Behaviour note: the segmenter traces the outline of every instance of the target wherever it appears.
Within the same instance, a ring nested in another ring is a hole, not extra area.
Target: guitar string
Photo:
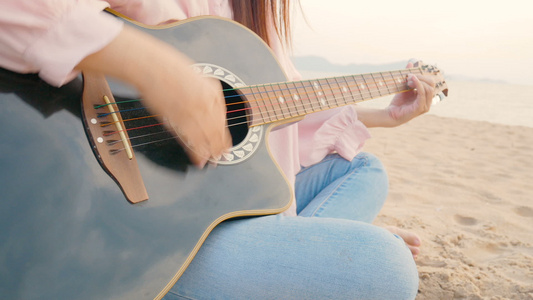
[[[165,138],[154,140],[148,142],[136,144],[132,144],[131,147],[134,148],[146,145],[164,141],[169,140],[175,140],[176,136],[173,135],[172,137]],[[173,134],[173,131],[166,129],[153,133],[138,136],[130,137],[127,139],[130,140],[130,141],[134,139],[149,136],[166,133]],[[248,124],[248,123],[249,122],[245,121],[240,123],[236,123],[226,126],[227,127]],[[143,126],[145,127],[139,127],[128,129],[126,129],[126,131],[130,130],[134,130],[149,127],[151,126]],[[121,149],[111,150],[115,153],[125,150],[125,148],[119,148]],[[158,126],[165,125],[164,123],[153,124],[152,126]],[[118,131],[116,131],[109,135],[110,136],[114,134],[118,133]]]
[[[147,119],[156,118],[160,116],[158,115],[149,115],[147,116],[139,117],[122,120],[124,122],[139,120],[143,119]],[[113,121],[111,122],[100,124],[100,127],[106,127],[117,123],[117,121]],[[115,102],[118,103],[122,103],[120,102]],[[139,101],[141,100],[137,100],[135,101]]]
[[[381,95],[381,88],[377,86],[374,74],[379,74],[383,80],[379,82],[381,86],[387,89],[386,95],[397,93],[402,89],[391,92],[388,83],[394,80],[394,88],[398,89],[398,82],[404,84],[404,81],[397,81],[400,78],[406,75],[407,71],[418,71],[422,73],[420,69],[404,69],[406,70],[393,71],[376,73],[372,73],[360,75],[350,75],[326,78],[322,79],[317,79],[298,81],[305,83],[316,83],[320,82],[320,85],[327,84],[330,88],[325,90],[322,86],[321,91],[332,91],[346,88],[352,93],[351,98],[356,98],[357,94],[352,91],[353,86],[349,83],[357,83],[356,76],[362,77],[367,87],[369,87],[368,92],[362,93],[358,85],[358,91],[360,96],[364,98],[359,100],[365,100],[364,97],[372,94],[372,88],[377,88],[376,90],[380,95],[380,97],[385,95]],[[303,89],[307,96],[309,94],[307,88],[312,88],[311,85],[298,87],[294,83],[290,82],[288,83],[280,83],[266,84],[246,87],[242,88],[228,89],[222,91],[240,90],[249,89],[251,90],[255,87],[266,87],[279,86],[283,84],[288,88],[282,89],[278,89],[266,90],[244,94],[240,94],[225,96],[225,98],[237,97],[260,94],[281,92],[293,89]],[[281,104],[272,104],[271,98],[267,98],[271,101],[271,104],[253,107],[248,107],[227,112],[229,113],[247,110],[251,110],[255,108],[278,105]],[[226,106],[230,106],[247,103],[258,102],[266,102],[264,98],[248,101],[244,101],[226,104]],[[373,87],[366,83],[364,76],[372,76],[372,84],[376,87]],[[124,122],[129,121],[147,118],[153,118],[159,116],[157,115],[143,117],[124,120]],[[302,104],[301,107],[296,107],[300,104],[295,104],[294,107],[298,109],[302,109],[304,113],[308,113],[306,106]],[[229,121],[236,119],[249,118],[250,114],[241,116],[226,119]],[[129,102],[142,101],[138,99],[116,102],[114,103],[117,104]],[[117,123],[115,122],[108,122],[100,125],[103,127]],[[339,79],[345,80],[343,81],[349,85],[346,86],[339,84]],[[331,79],[335,81],[336,88],[331,88],[331,83],[330,84]],[[393,72],[399,73],[401,77],[397,77],[395,81]],[[110,104],[100,105],[94,107],[99,108]],[[100,114],[99,117],[103,117],[109,115],[109,114]],[[129,110],[136,110],[145,109],[144,107]],[[279,116],[275,115],[275,122]],[[285,102],[287,103],[294,102],[290,100]],[[323,110],[322,105],[318,105],[322,108],[318,110]],[[288,87],[290,83],[294,87]],[[299,93],[293,95],[299,97]],[[129,111],[127,110],[117,111],[120,112]],[[244,123],[233,124],[236,125],[240,125]],[[387,79],[383,74],[387,74]],[[311,106],[314,102],[310,102]],[[336,100],[340,98],[333,98]],[[267,111],[263,113],[270,113]],[[382,82],[386,82],[383,85]]]
[[[150,144],[177,138],[173,136],[171,137],[165,138],[137,144],[130,146],[134,148]],[[157,132],[134,137],[128,139],[131,140],[137,138],[143,137],[150,136],[163,133],[173,133],[169,130],[164,130]],[[157,126],[164,125],[163,123],[158,123],[160,124],[156,124],[127,129],[125,130],[132,130],[144,128]],[[347,98],[353,98],[351,94],[347,96],[335,97],[332,99],[341,99],[343,100]],[[238,123],[227,126],[227,127],[241,125],[249,123],[246,121],[244,122]],[[126,149],[122,148],[113,150],[112,150],[114,154]],[[315,104],[319,105],[319,101],[315,102],[311,102],[308,104]],[[371,94],[371,92],[366,92],[367,96]],[[237,118],[243,118],[248,116],[241,116]],[[112,133],[114,134],[119,132],[117,131]],[[279,115],[275,116],[279,118]],[[400,90],[396,92],[401,92]],[[332,106],[328,108],[333,108]],[[337,107],[341,105],[337,105]]]
[[[409,86],[406,90],[405,87],[398,89],[398,84],[404,85],[407,81],[398,81],[398,83],[394,79],[393,71],[391,71],[386,73],[387,77],[383,76],[384,72],[376,73],[380,75],[382,79],[379,83],[383,88],[384,84],[387,90],[383,96],[381,93],[380,87],[378,87],[373,73],[351,76],[350,75],[320,79],[305,80],[299,82],[305,83],[309,83],[313,82],[315,84],[319,83],[320,89],[321,92],[330,91],[336,103],[334,106],[330,105],[325,109],[341,106],[348,103],[338,104],[337,99],[341,99],[343,100],[347,98],[354,99],[358,99],[360,95],[361,97],[358,102],[366,100],[365,97],[370,95],[372,99],[377,97],[372,96],[372,91],[380,93],[378,97],[409,91]],[[324,105],[320,105],[320,101],[312,102],[314,100],[319,100],[319,94],[314,97],[310,97],[307,88],[312,88],[312,86],[307,86],[305,85],[301,87],[296,86],[291,82],[286,83],[280,83],[266,84],[246,87],[244,88],[226,89],[223,91],[239,90],[250,89],[251,92],[253,88],[264,87],[270,87],[274,86],[279,87],[283,84],[288,88],[281,89],[263,90],[258,93],[256,92],[250,93],[254,95],[258,94],[271,93],[275,94],[281,91],[283,96],[283,91],[294,89],[298,90],[300,88],[304,89],[304,91],[310,102],[306,103],[308,105],[318,104],[320,109],[316,111],[324,110]],[[336,95],[335,90],[343,89],[346,87],[338,83],[340,79],[344,80],[350,92],[350,95],[338,97],[334,96]],[[358,87],[355,93],[352,90],[353,85],[349,84],[352,83],[358,84],[356,76],[359,76],[365,83],[362,87],[367,89],[363,92]],[[246,103],[257,102],[266,102],[268,99],[272,103],[272,98],[262,99],[255,99],[252,101],[247,101],[225,104],[229,106]],[[162,141],[174,139],[176,138],[174,136],[166,138],[134,145],[130,147],[137,147]],[[143,137],[155,135],[167,132],[170,130],[166,130],[134,137],[128,139],[130,140]],[[277,121],[285,118],[282,110],[281,113],[283,118],[279,119],[278,111],[274,110],[276,122]],[[413,70],[406,69],[406,70],[397,71],[401,77],[396,77],[399,78],[406,76],[405,72]],[[251,95],[249,94],[237,94],[235,95],[225,96],[225,98],[237,97],[241,97],[245,95]],[[372,78],[371,85],[369,85],[363,75],[371,76]],[[254,113],[233,118],[231,119],[247,118],[256,114]],[[394,87],[392,93],[388,83],[394,80]],[[248,120],[244,122],[229,125],[228,127],[237,125],[248,124]],[[157,117],[157,115],[147,116],[134,119],[140,119]],[[331,88],[332,83],[328,80],[334,80],[336,88]],[[303,108],[304,112],[308,114],[304,104],[301,104],[301,108]],[[140,100],[137,99],[120,102],[119,103],[131,102]],[[113,150],[115,153],[124,150],[124,148],[121,149]],[[238,111],[253,109],[251,107],[243,109],[237,110]],[[324,89],[323,85],[326,85],[330,87],[329,89]],[[271,104],[262,106],[270,106],[279,105],[279,104]],[[422,73],[423,73],[421,69],[413,69]],[[300,103],[295,103],[294,105],[295,109]],[[150,126],[164,125],[162,123]],[[323,96],[329,97],[324,92]],[[289,87],[289,83],[293,85],[293,87]],[[151,127],[149,126],[139,127],[142,128]],[[138,127],[131,129],[140,129]],[[317,91],[313,91],[310,93],[314,93]],[[300,97],[300,93],[296,94]],[[407,73],[413,73],[412,71]],[[385,84],[381,83],[385,81]],[[265,121],[264,117],[262,121]],[[303,100],[305,99],[298,99]]]
[[[301,83],[311,83],[323,81],[334,80],[341,78],[346,81],[346,78],[355,79],[350,81],[356,83],[357,83],[357,77],[364,78],[364,76],[373,76],[373,74],[380,74],[384,80],[384,82],[392,82],[396,83],[396,80],[394,79],[393,72],[398,73],[401,77],[405,76],[410,73],[416,73],[423,74],[422,70],[419,68],[413,68],[401,70],[371,73],[356,75],[349,75],[329,77],[318,79],[313,79],[296,81],[275,83],[269,83],[249,86],[241,88],[233,88],[222,90],[225,91],[230,91],[241,90],[249,88],[270,87],[274,85],[288,84],[295,85]],[[261,92],[261,93],[270,92],[277,92],[292,89],[298,89],[298,87],[294,86],[296,87],[277,90]],[[254,93],[233,95],[226,97],[227,98],[245,96],[249,95],[253,95]],[[392,76],[388,79],[383,78],[383,73],[389,73],[387,77]],[[312,86],[302,86],[305,87],[314,87]],[[246,102],[240,102],[241,104]],[[377,84],[374,85],[377,87]]]
[[[167,138],[153,141],[141,144],[132,145],[132,147],[136,147],[147,144],[154,143],[164,140],[172,139],[175,137],[170,137],[172,138]],[[155,124],[151,125],[128,129],[126,130],[132,130],[162,125],[164,124],[160,123],[159,124]],[[344,100],[348,97],[350,98],[354,98],[352,94],[347,96],[341,96],[340,98]],[[233,124],[229,126],[234,126],[239,125],[246,124],[249,122],[243,122],[235,124]],[[106,136],[110,136],[118,132],[112,132],[107,134],[106,135]],[[369,92],[365,92],[366,95],[371,95],[371,91],[367,91]],[[320,105],[318,101],[314,103],[310,102],[309,104],[316,104]],[[115,150],[116,151],[120,151],[125,149],[123,148],[119,149]],[[237,118],[245,118],[248,116],[241,116]],[[312,99],[311,98],[308,100],[317,100],[316,98]],[[334,97],[334,99],[339,99],[339,97]],[[169,132],[169,130],[165,130],[165,132]],[[274,117],[279,117],[279,114]],[[359,91],[361,95],[362,95],[361,91]],[[332,108],[331,106],[328,108]],[[155,133],[153,134],[157,134],[159,133]]]
[[[349,88],[354,87],[359,87],[360,85],[355,77],[358,76],[363,78],[363,75],[357,75],[355,76],[349,75],[346,76],[332,77],[321,79],[315,79],[302,81],[279,83],[274,83],[252,86],[242,88],[238,89],[227,89],[230,90],[241,90],[248,89],[252,90],[254,88],[278,86],[282,84],[288,85],[289,84],[294,86],[283,89],[269,90],[260,91],[259,94],[266,93],[272,93],[281,92],[294,89],[298,89],[315,88],[315,83],[319,85],[327,84],[330,85],[329,80],[336,80],[342,78],[345,82]],[[390,73],[391,77],[383,80],[385,86],[393,82],[397,88],[397,80],[393,78],[392,73]],[[379,92],[380,88],[377,82],[376,83],[365,85],[371,91],[375,88]],[[338,90],[343,88],[343,86],[338,86],[340,87],[325,89],[321,88],[322,91],[329,91]],[[231,97],[240,97],[241,95],[245,96],[258,94],[256,93],[240,94],[228,96]],[[300,87],[296,86],[296,83],[309,83],[312,85],[304,85]],[[240,104],[248,102],[255,102],[253,101],[242,101],[244,102],[231,103],[234,104]],[[406,74],[400,74],[401,77],[408,75]],[[260,99],[255,101],[262,101],[266,99]],[[403,71],[411,71],[409,68]],[[355,85],[351,85],[351,83],[355,83]],[[323,80],[326,83],[322,83]],[[401,81],[404,83],[407,81]],[[308,93],[307,90],[304,92]]]
[[[318,79],[310,79],[288,82],[292,84],[302,83],[306,83],[316,81],[332,79],[338,78],[353,77],[353,78],[358,77],[368,76],[374,74],[390,73],[391,76],[393,72],[416,71],[422,73],[421,68],[411,68],[407,69],[392,71],[370,73],[355,75],[349,75],[329,77]],[[140,101],[140,99],[133,99],[127,100],[117,102],[107,103],[99,105],[95,105],[94,108],[96,109],[110,105],[115,104]],[[281,83],[267,83],[263,84],[248,86],[246,87],[256,87],[269,86],[275,84],[283,84]],[[224,89],[221,91],[234,91],[242,88],[230,88],[228,89]],[[225,98],[237,97],[240,95],[232,95]],[[287,82],[283,82],[284,85]],[[407,72],[410,73],[415,73],[413,72]],[[402,75],[404,74],[399,74]]]
[[[365,85],[368,90],[363,93],[358,87],[359,96],[352,91],[350,83],[357,83],[356,76],[344,76],[334,77],[323,79],[319,79],[300,81],[305,83],[309,83],[313,82],[315,86],[318,82],[320,87],[321,87],[320,91],[324,92],[329,89],[325,89],[322,85],[326,84],[330,87],[329,90],[332,91],[346,88],[344,86],[339,85],[339,79],[344,80],[348,87],[351,95],[345,96],[340,97],[342,99],[350,98],[352,99],[356,99],[360,96],[363,97],[359,100],[364,100],[365,96],[369,95],[373,98],[377,98],[372,96],[372,89],[377,88],[376,91],[382,96],[386,96],[381,94],[380,89],[375,82],[374,74],[370,74],[372,77],[372,84],[376,87],[373,87],[367,83],[363,75],[358,75],[364,80],[365,84],[363,87],[364,89]],[[277,90],[273,89],[269,91],[268,90],[260,91],[259,94],[268,93],[275,93],[280,91],[284,91],[292,89],[298,89],[298,87],[291,83],[278,83],[276,84],[267,84],[256,86],[248,87],[251,91],[253,87],[259,87],[261,86],[266,87],[279,86],[283,84],[288,88]],[[383,76],[383,72],[379,73],[383,80],[378,83],[383,86],[382,82],[385,81],[385,87],[387,90],[386,94],[388,95],[400,92],[403,90],[401,89],[397,91],[391,92],[389,87],[387,83],[394,79],[392,72],[388,72],[387,77]],[[311,104],[311,108],[315,104],[319,104],[320,109],[318,110],[322,110],[325,108],[318,102],[313,103],[312,101],[308,103]],[[154,126],[163,125],[162,123],[160,124],[154,124],[154,125],[132,128],[132,130]],[[157,142],[162,140],[153,141],[145,143],[132,146],[134,147]],[[306,88],[311,88],[311,86],[302,86],[307,96],[310,96]],[[334,80],[337,87],[333,89],[329,80]],[[239,116],[233,119],[246,118],[250,116],[250,114],[242,116]],[[405,72],[410,70],[402,70],[404,71],[399,71],[401,76],[402,77],[406,75]],[[229,126],[234,126],[249,123],[246,121],[245,122],[237,123]],[[318,100],[318,97],[309,97],[308,100]],[[336,101],[339,97],[335,97],[335,92],[331,92],[334,97],[332,98]],[[234,97],[239,97],[243,94],[239,95],[234,95],[228,96],[225,98]],[[155,116],[148,116],[134,119],[152,118],[150,117],[157,117]],[[260,101],[265,102],[265,99],[257,99],[253,102],[258,102]],[[138,101],[140,100],[129,100],[120,103]],[[303,110],[307,113],[305,106],[301,103]],[[149,134],[143,136],[155,135],[163,132]],[[398,86],[395,80],[394,86],[397,90]],[[288,84],[292,84],[294,86],[292,88],[288,87]],[[237,103],[231,103],[227,106],[239,104]],[[275,115],[276,120],[278,120],[279,115]],[[174,137],[163,139],[161,140],[173,139]],[[227,89],[224,91],[231,90],[237,90],[235,89]],[[254,101],[245,101],[244,103],[248,102],[249,103]],[[400,81],[403,85],[406,82]],[[298,103],[293,106],[296,108]],[[333,107],[329,105],[328,109]],[[337,104],[335,107],[341,106]],[[140,138],[138,136],[133,138]],[[274,106],[271,103],[270,106]],[[246,110],[245,108],[240,110]],[[108,122],[107,125],[111,125]],[[389,75],[391,76],[389,80]],[[283,110],[281,112],[283,115]],[[167,132],[169,130],[164,130]],[[415,69],[419,71],[421,70]],[[252,93],[255,95],[256,93]],[[285,117],[284,115],[281,117]],[[132,138],[128,138],[131,140]],[[319,96],[320,94],[316,95]],[[277,113],[276,111],[273,112]]]
[[[314,103],[321,108],[317,111],[323,110],[325,105],[323,105],[318,97],[310,97],[306,100],[319,100],[314,102],[301,103],[304,101],[297,101],[291,98],[284,103],[288,103],[293,102],[295,108],[305,110],[306,104],[310,104],[312,107]],[[272,106],[280,104],[269,104],[261,106],[249,107],[242,109],[230,111],[226,113],[231,113],[246,110],[251,110],[254,108]],[[338,97],[334,96],[338,93],[332,92],[333,100],[343,99],[356,99],[355,95],[351,95]],[[363,92],[359,90],[359,94],[362,98],[358,100],[364,100],[365,96],[372,96],[372,90]],[[246,114],[244,115],[226,119],[229,121],[240,119],[247,118],[255,114]],[[158,115],[154,115],[152,116],[148,116],[123,120],[123,122],[148,118],[152,118]],[[120,110],[119,112],[124,112],[138,110],[147,108],[143,107],[141,108]],[[103,127],[106,127],[117,122],[108,122],[100,125]],[[125,130],[131,130],[145,128],[151,126],[144,126],[140,127],[127,129]],[[229,127],[238,125],[242,125],[244,123],[239,123],[227,126]],[[274,117],[277,121],[280,116],[276,114]],[[104,117],[110,114],[102,114],[98,117]],[[116,131],[106,134],[111,135],[120,131]],[[263,103],[265,99],[260,99],[255,102],[263,101]],[[150,125],[153,126],[162,125],[162,123],[158,124]],[[330,104],[326,109],[333,108]],[[275,109],[273,113],[278,113]],[[388,93],[390,94],[390,89],[388,89]],[[335,89],[331,89],[331,91],[335,90]],[[394,92],[400,92],[399,90]],[[333,107],[335,107],[340,106],[337,105]],[[283,114],[283,110],[281,113]]]
[[[237,97],[260,94],[281,92],[300,88],[295,86],[289,88],[265,91],[261,91],[258,93],[250,93],[225,96],[225,98]],[[275,83],[271,84],[266,84],[253,86],[237,89],[226,89],[223,91],[231,91],[257,88],[258,87],[266,87],[279,86],[281,83]],[[226,104],[227,107],[231,106],[255,102],[265,102],[265,98],[248,101],[244,101]],[[367,96],[372,94],[372,88],[376,88],[379,94],[380,88],[376,83],[374,87],[370,85],[366,85],[370,90],[363,95],[361,92],[358,85],[358,91],[361,96]],[[356,80],[346,80],[346,78],[352,79],[350,78],[354,76],[342,76],[342,78],[347,84],[347,88],[351,91],[351,88],[357,86],[355,85],[350,85],[351,82],[358,84]],[[94,108],[100,108],[112,104],[120,104],[130,102],[141,101],[139,98],[134,100],[120,101],[108,104],[98,105]],[[392,77],[388,79],[383,80],[385,86],[389,91],[388,83],[393,82],[395,83],[395,88],[397,88],[397,81]],[[341,77],[332,77],[327,79],[299,81],[305,83],[320,82],[320,80],[336,80]],[[138,110],[146,109],[146,107],[142,107],[140,108],[128,109],[116,111],[114,113],[119,113]],[[322,89],[320,91],[331,91],[343,89],[345,86],[340,86],[336,88]],[[245,110],[251,110],[252,107],[244,108],[227,112],[232,113]],[[308,95],[307,88],[314,88],[316,87],[313,85],[299,87],[303,89]],[[104,114],[99,114],[99,117],[104,117],[113,113],[102,113]],[[108,126],[117,122],[110,122],[100,125],[103,126]],[[265,107],[265,105],[253,107],[254,108]],[[140,118],[135,118],[133,119],[124,120],[124,121],[135,120]],[[246,117],[249,115],[241,116],[238,118]],[[271,104],[266,106],[272,106],[277,104]],[[144,119],[148,117],[140,117]],[[290,100],[286,102],[293,102]],[[155,115],[149,117],[156,117]],[[232,119],[228,119],[229,122]]]
[[[133,99],[129,100],[125,100],[118,102],[111,103],[107,103],[99,105],[95,105],[94,108],[94,109],[98,109],[112,104],[122,103],[120,104],[131,102],[137,102],[141,100],[138,99]]]
[[[347,82],[345,78],[354,79],[349,82],[357,83],[356,77],[360,77],[364,80],[364,76],[373,76],[373,74],[380,74],[383,78],[383,73],[389,73],[388,76],[391,75],[390,79],[384,79],[385,82],[392,82],[396,83],[396,80],[394,80],[393,72],[398,73],[402,77],[410,73],[416,73],[423,74],[422,70],[419,68],[412,68],[408,69],[400,70],[383,72],[371,73],[356,75],[346,75],[342,76],[330,77],[319,79],[314,79],[277,83],[271,83],[255,85],[245,87],[241,88],[235,88],[223,89],[222,92],[229,91],[235,91],[250,88],[270,87],[276,85],[286,84],[290,84],[295,85],[299,83],[308,83],[324,81],[333,80],[341,78]],[[135,99],[131,100],[128,100],[97,105],[93,108],[97,109],[109,105],[116,104],[120,104],[130,102],[135,102],[142,101],[139,99]],[[255,95],[257,93],[251,93],[247,94],[239,94],[235,95],[225,96],[225,99],[229,98],[236,97],[251,95]],[[262,93],[285,91],[291,89],[298,89],[298,87],[294,87],[292,88],[268,91],[259,92]],[[231,103],[226,105],[233,105],[252,102],[254,101],[242,101],[244,102]],[[304,88],[313,86],[303,86]],[[261,101],[262,99],[256,100]],[[377,84],[374,85],[377,87]]]

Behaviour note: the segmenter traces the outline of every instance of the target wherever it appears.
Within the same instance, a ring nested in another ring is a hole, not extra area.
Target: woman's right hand
[[[227,127],[226,116],[226,106],[220,83],[213,79],[205,78],[194,72],[191,68],[192,61],[171,46],[153,37],[132,28],[124,27],[121,33],[109,44],[99,51],[87,57],[77,66],[78,70],[100,72],[117,78],[136,86],[140,92],[147,107],[164,121],[168,128],[174,130],[177,136],[193,163],[199,167],[203,167],[210,158],[219,158],[225,151],[231,147],[231,136]]]
[[[220,82],[216,80],[203,77],[191,71],[189,64],[185,69],[181,69],[177,66],[168,65],[164,70],[158,68],[153,70],[158,70],[151,79],[143,83],[140,91],[144,98],[147,107],[161,117],[167,127],[175,132],[180,142],[194,164],[199,167],[203,167],[210,158],[218,159],[224,152],[231,147],[231,139],[226,120],[226,105]]]

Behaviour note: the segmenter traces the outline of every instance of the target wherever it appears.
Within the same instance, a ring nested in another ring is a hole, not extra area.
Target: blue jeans
[[[303,169],[297,176],[295,189],[298,207],[298,217],[287,217],[278,215],[225,221],[213,230],[186,271],[164,299],[415,299],[418,286],[418,273],[411,254],[402,239],[381,228],[370,224],[378,213],[386,198],[388,186],[387,176],[380,161],[370,154],[362,153],[349,162],[336,155],[330,155],[316,165]]]

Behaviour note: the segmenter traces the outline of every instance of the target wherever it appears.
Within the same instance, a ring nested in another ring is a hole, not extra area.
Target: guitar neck
[[[246,98],[251,114],[248,114],[251,126],[261,125],[304,116],[308,114],[346,105],[407,91],[411,89],[407,84],[407,74],[423,74],[421,67],[401,70],[333,77],[303,81],[287,82],[250,86],[239,89],[239,93]]]

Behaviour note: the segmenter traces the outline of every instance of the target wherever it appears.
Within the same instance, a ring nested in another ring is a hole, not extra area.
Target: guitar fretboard
[[[287,119],[299,117],[312,113],[389,95],[406,91],[410,89],[407,85],[407,77],[408,73],[422,74],[420,68],[402,70],[333,77],[303,81],[277,83],[244,87],[238,90],[247,100],[252,115],[248,115],[251,126],[261,125]]]

